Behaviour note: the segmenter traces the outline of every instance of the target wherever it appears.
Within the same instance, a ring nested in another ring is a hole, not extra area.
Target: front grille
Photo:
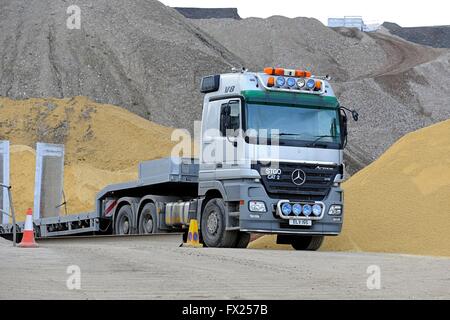
[[[278,167],[282,173],[278,175],[266,175],[268,166],[256,164],[251,167],[261,173],[262,182],[269,196],[273,198],[281,199],[311,201],[321,201],[325,199],[329,193],[335,178],[337,174],[342,174],[342,166],[312,164],[290,163],[279,163]],[[292,174],[297,169],[302,170],[306,175],[306,180],[304,184],[300,186],[296,185],[292,180]],[[271,173],[276,172],[272,170]]]

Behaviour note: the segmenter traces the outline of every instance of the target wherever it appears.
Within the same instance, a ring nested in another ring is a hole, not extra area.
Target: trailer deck
[[[196,196],[198,189],[198,175],[199,167],[198,160],[185,158],[166,158],[142,162],[139,165],[139,178],[135,181],[111,185],[107,186],[97,194],[97,206],[96,211],[85,213],[77,213],[63,216],[53,217],[48,217],[34,220],[34,228],[37,238],[47,238],[55,237],[103,234],[106,230],[102,229],[101,223],[102,212],[102,208],[99,202],[103,199],[108,196],[120,197],[131,192],[135,195],[144,195],[153,194],[157,196],[171,194],[175,196],[179,195],[188,196]],[[6,238],[10,238],[13,231],[13,224],[0,224],[0,236]],[[24,222],[16,223],[17,233],[20,234],[24,227]]]

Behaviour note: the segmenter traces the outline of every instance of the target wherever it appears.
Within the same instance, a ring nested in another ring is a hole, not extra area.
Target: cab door
[[[219,180],[223,178],[230,178],[233,174],[229,169],[237,169],[245,157],[243,152],[238,148],[243,146],[242,131],[242,101],[238,98],[231,98],[210,102],[204,115],[202,129],[201,172],[202,180],[209,179]]]

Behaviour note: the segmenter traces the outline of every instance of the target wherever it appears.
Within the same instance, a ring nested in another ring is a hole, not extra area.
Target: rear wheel
[[[296,250],[317,251],[321,246],[323,242],[324,238],[324,236],[296,236],[298,237],[293,237],[291,243],[292,247]]]
[[[204,244],[208,247],[233,247],[237,243],[238,231],[226,231],[226,208],[223,199],[216,198],[208,201],[204,208],[201,220],[201,233]]]
[[[157,220],[156,207],[153,203],[149,203],[144,206],[140,215],[139,222],[139,234],[147,234],[156,233],[158,228],[157,227]]]
[[[132,234],[132,211],[130,206],[128,205],[123,205],[125,206],[121,207],[115,220],[115,234],[121,235],[125,235]]]

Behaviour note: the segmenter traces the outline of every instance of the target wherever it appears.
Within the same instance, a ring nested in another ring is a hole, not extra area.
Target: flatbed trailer
[[[68,236],[99,235],[106,235],[115,234],[114,225],[114,216],[113,211],[125,203],[132,204],[133,215],[138,207],[144,205],[150,201],[157,203],[159,208],[163,207],[166,202],[183,200],[197,193],[198,183],[198,161],[194,159],[185,159],[166,158],[139,163],[139,179],[135,181],[107,186],[97,194],[95,211],[86,213],[77,213],[56,217],[48,217],[34,220],[34,230],[37,238],[44,238]],[[13,231],[13,224],[0,224],[0,236],[10,238]],[[24,227],[24,222],[17,222],[16,230],[19,235]],[[108,208],[107,203],[109,198],[114,198],[115,206]],[[163,233],[170,230],[162,225],[159,231]],[[159,213],[165,214],[160,208]],[[136,227],[133,223],[133,229],[136,231]],[[131,232],[136,235],[138,232]]]

